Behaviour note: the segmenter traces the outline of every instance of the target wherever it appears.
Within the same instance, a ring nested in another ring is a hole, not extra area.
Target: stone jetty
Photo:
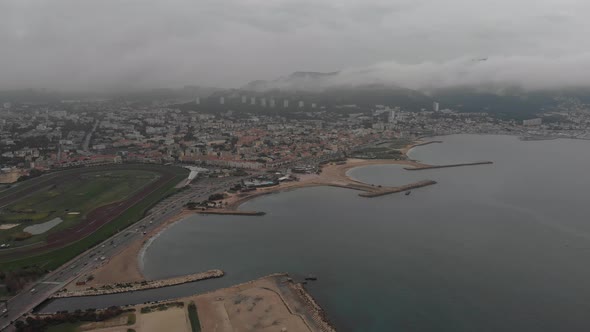
[[[291,289],[297,296],[302,304],[306,307],[309,314],[311,318],[317,327],[321,332],[336,332],[335,328],[331,325],[325,312],[321,307],[315,300],[307,291],[302,284],[290,282],[289,285]]]
[[[491,161],[480,161],[482,162],[462,163],[457,164],[441,165],[426,165],[414,167],[404,167],[405,170],[412,171],[417,171],[430,169],[449,168],[454,167],[471,166],[480,165],[493,164],[493,162]]]
[[[159,288],[209,279],[222,277],[225,273],[221,270],[216,269],[200,273],[165,279],[148,281],[114,284],[105,285],[97,287],[93,287],[82,290],[72,291],[68,291],[65,289],[53,295],[51,298],[65,298],[70,297],[93,296],[112,294],[136,291]]]
[[[397,187],[389,187],[381,188],[377,190],[370,191],[359,194],[358,196],[371,198],[374,197],[382,196],[390,194],[397,193],[413,189],[419,188],[436,184],[438,182],[431,180],[425,180],[418,182],[414,183]]]

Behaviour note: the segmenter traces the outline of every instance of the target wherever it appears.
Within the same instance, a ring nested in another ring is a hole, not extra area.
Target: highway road
[[[95,124],[94,124],[92,129],[89,131],[85,137],[83,144],[83,150],[87,152],[89,151],[89,147],[93,133],[95,132],[99,124],[99,120],[96,120]]]
[[[7,310],[0,318],[0,331],[14,331],[12,322],[29,312],[78,276],[90,272],[123,250],[132,243],[144,237],[144,232],[149,233],[170,218],[181,212],[185,204],[191,201],[204,201],[212,194],[225,191],[234,184],[247,177],[231,177],[218,179],[201,179],[190,185],[184,190],[160,202],[149,211],[146,217],[96,246],[88,250],[59,268],[49,273],[33,284],[27,287],[14,297],[9,300],[6,305]]]

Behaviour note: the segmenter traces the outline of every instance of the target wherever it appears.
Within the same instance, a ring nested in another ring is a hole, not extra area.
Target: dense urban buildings
[[[116,163],[178,163],[249,169],[271,169],[285,167],[311,159],[347,155],[359,148],[379,141],[399,138],[410,139],[426,135],[438,135],[458,133],[485,133],[518,135],[526,138],[545,137],[588,137],[587,124],[590,120],[583,104],[568,100],[561,101],[565,106],[543,114],[537,118],[521,121],[499,118],[486,113],[461,113],[434,103],[432,111],[424,110],[402,109],[394,105],[376,105],[370,108],[353,105],[339,105],[328,109],[320,104],[294,101],[295,107],[289,108],[289,99],[282,100],[282,107],[271,113],[258,111],[268,109],[266,99],[241,95],[241,104],[249,98],[252,104],[247,110],[241,110],[238,105],[228,103],[224,97],[217,98],[219,106],[213,111],[202,105],[203,99],[198,97],[190,103],[169,102],[136,103],[124,101],[64,101],[52,104],[4,103],[0,116],[0,146],[2,171],[0,175],[0,183],[11,183],[35,170],[40,171],[63,168]],[[270,107],[274,107],[275,100],[271,99]]]

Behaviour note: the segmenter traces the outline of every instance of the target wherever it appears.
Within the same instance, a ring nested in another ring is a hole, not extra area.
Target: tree
[[[213,194],[209,196],[209,201],[213,201],[222,200],[224,197],[225,196],[221,193],[215,193],[217,194]]]

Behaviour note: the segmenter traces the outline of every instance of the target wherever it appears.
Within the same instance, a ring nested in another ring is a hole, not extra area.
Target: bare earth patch
[[[184,332],[191,332],[190,322],[188,321],[188,317],[186,312],[186,308],[170,308],[163,311],[157,311],[146,314],[138,314],[138,322],[134,328],[139,332],[161,332],[165,331]]]
[[[201,325],[203,332],[213,331],[217,332],[242,331],[260,331],[264,332],[279,331],[333,331],[328,325],[314,317],[310,309],[292,289],[290,282],[283,282],[287,277],[271,276],[243,284],[219,290],[206,294],[196,296],[195,300]]]

